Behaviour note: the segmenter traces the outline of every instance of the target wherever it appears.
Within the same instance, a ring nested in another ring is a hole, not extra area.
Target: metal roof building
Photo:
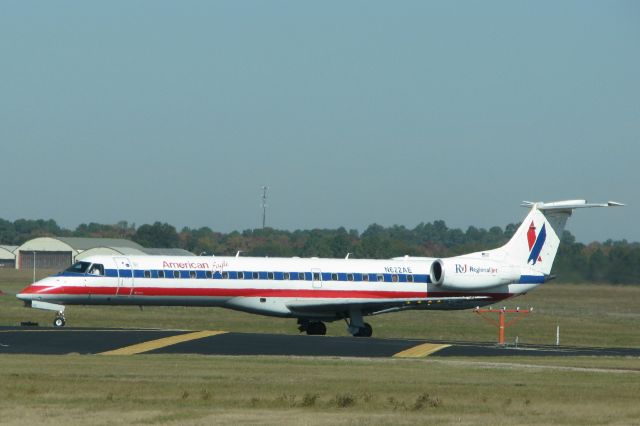
[[[143,248],[144,252],[149,255],[156,255],[179,256],[195,256],[195,254],[191,252],[184,249],[176,248]]]
[[[84,260],[88,257],[98,255],[124,256],[131,255],[145,255],[146,253],[140,249],[135,248],[131,247],[115,247],[99,246],[101,247],[96,247],[85,250],[77,255],[75,258],[76,261]]]
[[[95,247],[84,251],[77,255],[75,259],[77,261],[82,260],[88,257],[96,255],[109,255],[116,256],[139,255],[156,255],[179,256],[195,256],[194,254],[186,250],[177,248],[143,248],[139,249],[131,247],[110,247],[103,246],[99,247]]]
[[[61,270],[71,265],[77,260],[93,255],[113,255],[117,256],[126,255],[162,254],[169,255],[194,255],[188,251],[180,249],[147,249],[132,241],[124,239],[104,238],[49,237],[40,237],[27,241],[13,251],[15,258],[15,268],[20,269],[29,269],[33,268],[44,269],[52,269]]]
[[[16,250],[17,246],[0,245],[0,267],[9,267],[13,268],[15,264],[15,260],[16,256],[14,252]]]

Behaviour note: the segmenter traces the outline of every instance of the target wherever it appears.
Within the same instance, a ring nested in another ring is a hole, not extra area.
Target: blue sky
[[[0,218],[52,218],[67,228],[86,222],[114,223],[122,219],[139,224],[161,221],[178,226],[207,226],[223,232],[257,227],[261,225],[260,186],[269,185],[268,225],[284,229],[337,228],[364,230],[371,223],[409,226],[442,218],[452,227],[507,225],[525,217],[519,201],[585,198],[591,201],[618,200],[629,204],[624,209],[578,211],[567,227],[581,241],[624,239],[640,242],[639,212],[640,96],[640,3],[633,1],[430,2],[328,1],[0,1],[0,175],[4,184]]]

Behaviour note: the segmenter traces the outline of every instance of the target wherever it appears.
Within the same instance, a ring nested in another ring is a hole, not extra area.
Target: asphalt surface
[[[68,354],[72,353],[87,354],[132,355],[140,353],[151,354],[260,355],[320,356],[339,357],[407,357],[418,358],[428,356],[432,357],[463,356],[473,357],[484,356],[599,356],[640,357],[640,348],[602,348],[539,346],[502,347],[492,343],[431,341],[412,339],[392,339],[241,333],[229,333],[222,331],[204,331],[108,329],[24,327],[0,327],[0,354]]]

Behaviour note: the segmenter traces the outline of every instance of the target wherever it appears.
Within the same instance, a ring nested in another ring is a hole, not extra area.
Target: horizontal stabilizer
[[[567,210],[579,208],[602,207],[609,207],[624,206],[625,204],[613,201],[609,201],[605,203],[589,203],[585,200],[562,200],[564,201],[546,202],[537,202],[523,201],[521,206],[526,207],[535,207],[539,210],[545,211],[560,210]]]

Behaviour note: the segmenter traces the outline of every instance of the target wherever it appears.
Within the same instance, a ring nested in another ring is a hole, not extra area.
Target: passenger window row
[[[258,279],[279,280],[294,280],[305,281],[311,278],[315,281],[346,281],[360,281],[367,282],[372,279],[378,282],[385,282],[385,274],[379,274],[329,273],[324,273],[314,272],[308,275],[302,272],[261,272],[229,271],[215,272],[215,274],[211,271],[204,271],[204,276],[196,271],[192,270],[188,272],[188,277],[194,279],[199,277],[209,279],[213,278],[254,280]],[[181,274],[179,270],[168,271],[160,270],[144,270],[144,278],[180,278]],[[393,282],[400,282],[399,274],[392,274],[388,281]],[[406,282],[412,283],[414,280],[414,275],[406,275]]]

